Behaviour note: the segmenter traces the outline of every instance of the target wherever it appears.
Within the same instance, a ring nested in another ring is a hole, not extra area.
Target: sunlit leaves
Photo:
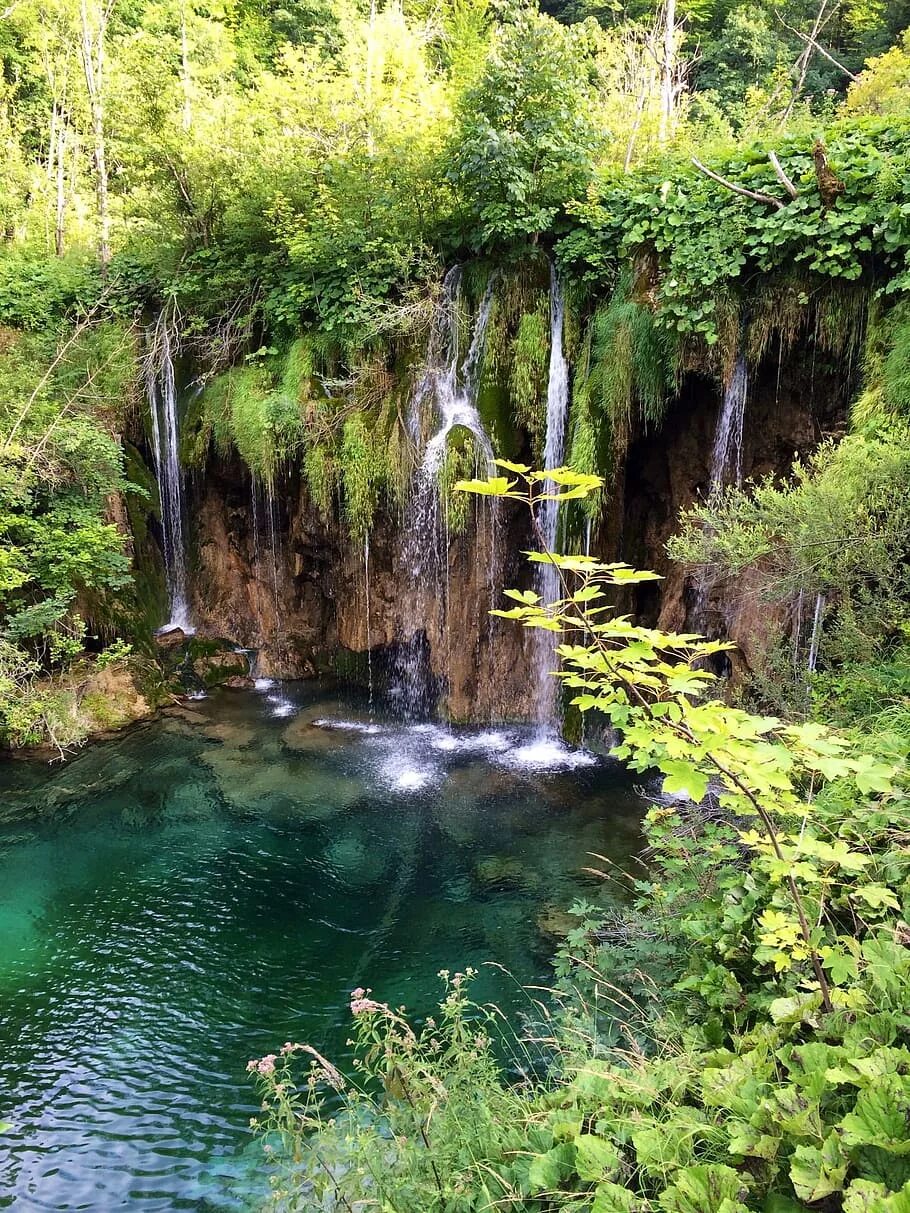
[[[482,496],[505,497],[510,495],[510,491],[515,482],[503,477],[493,477],[486,480],[475,479],[458,481],[453,487],[458,491],[467,492]]]

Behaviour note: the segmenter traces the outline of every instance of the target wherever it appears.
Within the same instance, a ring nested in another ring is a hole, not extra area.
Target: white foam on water
[[[191,692],[187,697],[191,700],[195,701],[207,699],[209,694],[204,690],[198,689]]]
[[[356,733],[363,735],[376,735],[385,731],[379,724],[346,719],[318,718],[312,721],[313,726],[321,729]]]
[[[596,764],[597,760],[596,756],[588,751],[571,749],[553,735],[542,735],[524,744],[507,750],[498,756],[498,760],[510,768],[539,771],[544,770],[554,771],[576,769]]]
[[[268,695],[267,700],[272,705],[271,716],[278,718],[284,718],[295,714],[298,709],[294,703],[280,695]]]
[[[259,692],[265,692],[273,689],[276,684],[274,679],[263,677],[258,677],[254,679],[254,689]]]
[[[392,781],[395,788],[404,791],[414,791],[422,789],[432,782],[437,772],[430,770],[408,767],[398,773]]]
[[[487,731],[480,734],[474,739],[477,747],[484,751],[504,752],[514,743],[514,738],[505,732],[499,731]]]
[[[432,738],[431,743],[434,749],[444,752],[465,754],[478,753],[484,754],[501,752],[506,750],[515,743],[515,737],[501,731],[486,731],[482,733],[453,734],[442,730],[434,730],[435,734]]]

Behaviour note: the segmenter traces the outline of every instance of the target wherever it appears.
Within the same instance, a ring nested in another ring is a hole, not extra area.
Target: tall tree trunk
[[[108,174],[106,162],[104,88],[105,39],[110,10],[108,0],[101,0],[92,19],[89,14],[88,0],[81,0],[82,41],[81,46],[82,58],[90,107],[93,142],[93,156],[99,228],[99,255],[102,266],[105,270],[110,261],[110,221],[108,195]]]
[[[66,175],[65,162],[67,139],[67,127],[65,115],[61,115],[57,136],[56,159],[55,238],[55,251],[58,256],[62,256],[65,250],[66,187]]]
[[[181,11],[181,80],[183,95],[182,127],[186,132],[190,129],[192,118],[190,82],[190,71],[186,11],[186,0],[184,0]]]
[[[664,11],[663,46],[661,61],[661,105],[659,138],[664,143],[671,135],[675,105],[676,49],[676,0],[665,0]]]

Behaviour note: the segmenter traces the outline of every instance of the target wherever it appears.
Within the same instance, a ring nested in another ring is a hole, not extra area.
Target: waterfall
[[[550,320],[550,346],[544,462],[547,471],[563,466],[569,401],[568,370],[563,347],[564,301],[562,290],[555,268],[551,265]],[[535,629],[532,633],[534,642],[533,663],[535,686],[535,714],[538,724],[545,728],[553,726],[556,714],[557,684],[551,672],[556,659],[554,634],[543,629]],[[558,501],[551,500],[542,502],[537,517],[543,544],[548,551],[555,552],[558,534]],[[550,562],[536,565],[536,589],[544,603],[550,603],[561,596],[558,568]],[[546,493],[555,493],[556,485],[548,479],[543,487]]]
[[[815,673],[818,654],[821,628],[825,604],[825,597],[820,593],[816,595],[816,600],[807,666],[809,673]]]
[[[461,279],[459,274],[454,280],[455,297],[447,301],[442,314],[447,333],[447,356],[445,364],[433,374],[433,393],[440,420],[438,428],[426,445],[418,474],[420,479],[435,488],[435,479],[445,456],[448,436],[455,427],[461,426],[469,430],[481,449],[488,465],[492,471],[493,451],[476,406],[478,381],[494,293],[494,276],[490,278],[475,321],[468,353],[459,370],[458,353],[458,293]]]
[[[276,633],[276,647],[280,652],[283,646],[283,635],[281,625],[280,582],[280,569],[282,558],[276,499],[273,482],[269,479],[265,484],[264,492],[266,509],[266,523],[270,561],[270,577],[274,602]]]
[[[740,485],[742,478],[742,451],[744,419],[749,383],[748,371],[744,355],[738,353],[726,385],[713,443],[710,479],[710,489],[712,496],[729,484]]]
[[[709,483],[709,499],[715,499],[727,485],[739,485],[742,480],[742,450],[745,410],[748,395],[749,379],[747,364],[743,352],[738,352],[726,383],[713,441]],[[707,570],[703,568],[696,575],[694,589],[694,599],[690,614],[693,626],[700,629],[707,628],[710,585]]]
[[[153,447],[160,502],[163,551],[169,606],[169,619],[164,628],[180,628],[187,633],[192,631],[187,592],[187,579],[184,531],[183,476],[179,455],[179,438],[174,357],[178,342],[175,323],[163,308],[147,338],[147,350],[145,360],[145,383],[151,423]]]
[[[439,474],[445,458],[449,436],[458,426],[468,430],[483,461],[485,474],[493,471],[493,449],[476,406],[479,381],[496,280],[491,276],[474,320],[468,350],[462,361],[459,356],[459,321],[461,306],[462,271],[458,266],[445,276],[442,303],[430,339],[426,367],[414,395],[407,427],[419,448],[426,415],[429,410],[436,425],[421,451],[402,539],[402,560],[418,600],[414,613],[417,618],[426,618],[431,607],[439,601],[446,623],[448,618],[448,557],[449,541],[447,511],[440,508]],[[394,684],[406,716],[413,718],[430,713],[436,698],[430,673],[426,643],[416,634],[400,651]]]
[[[373,678],[371,640],[371,609],[370,586],[370,538],[368,530],[364,538],[364,575],[365,597],[365,620],[366,638],[365,643],[367,658],[368,686],[368,698],[370,717],[373,713]]]

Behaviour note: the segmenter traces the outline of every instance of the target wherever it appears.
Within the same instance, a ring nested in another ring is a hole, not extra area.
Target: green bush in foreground
[[[713,678],[703,665],[723,644],[641,628],[609,612],[606,590],[653,577],[620,565],[543,553],[530,558],[555,562],[563,585],[559,602],[544,604],[533,591],[507,591],[518,606],[499,613],[560,636],[561,676],[579,709],[603,711],[623,734],[618,753],[635,770],[661,772],[665,791],[680,797],[654,805],[645,824],[652,859],[620,945],[583,914],[560,959],[562,1009],[541,1018],[528,1041],[513,1039],[521,1080],[511,1082],[494,1062],[495,1010],[471,1005],[463,977],[450,978],[440,1016],[419,1029],[362,990],[353,994],[357,1082],[351,1085],[324,1059],[298,1044],[251,1064],[264,1089],[263,1128],[274,1131],[275,1202],[282,1209],[382,1210],[386,1213],[465,1213],[476,1210],[573,1210],[577,1213],[798,1213],[903,1213],[910,1208],[910,827],[905,742],[883,736],[874,751],[816,724],[793,726],[707,698]],[[597,478],[562,470],[546,474],[503,463],[504,476],[461,484],[468,491],[525,501],[533,513],[552,492],[565,501],[598,489]],[[678,974],[662,1000],[635,998],[614,983],[625,948],[643,968],[677,958]],[[300,1056],[312,1061],[305,1080],[294,1079]]]

